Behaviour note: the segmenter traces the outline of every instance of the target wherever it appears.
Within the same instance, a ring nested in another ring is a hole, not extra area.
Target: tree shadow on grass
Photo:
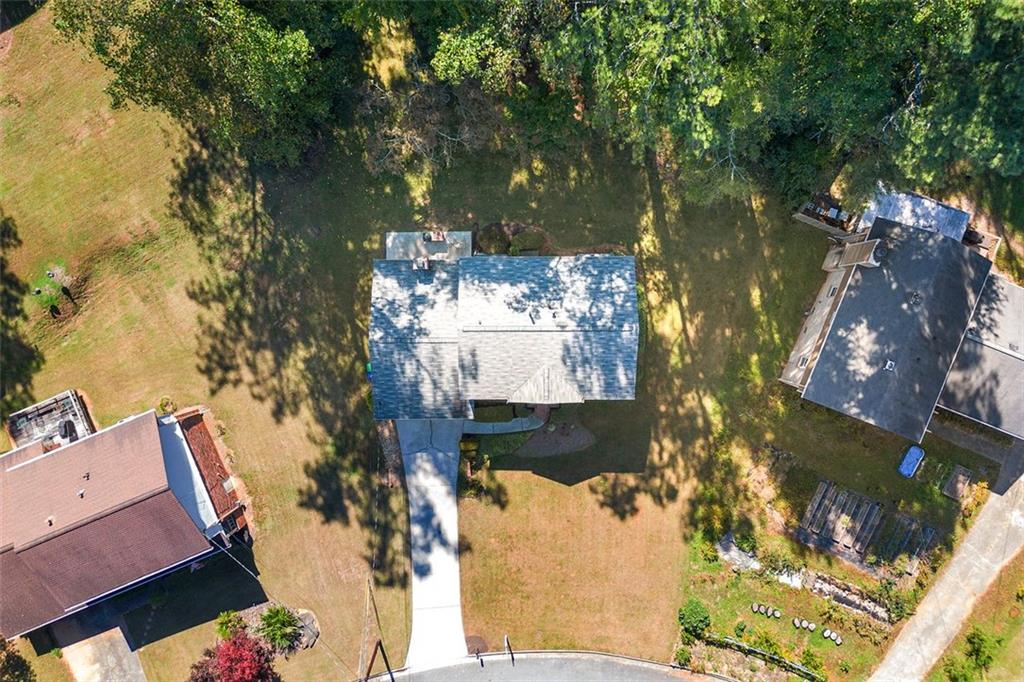
[[[33,403],[33,377],[42,367],[43,357],[36,347],[24,336],[22,326],[28,320],[22,303],[28,291],[27,285],[11,271],[7,256],[21,244],[14,218],[5,214],[0,206],[0,311],[2,315],[0,322],[0,418],[5,420],[12,413]]]
[[[716,478],[709,475],[723,466],[714,455],[734,433],[724,431],[750,403],[750,383],[773,380],[788,350],[789,324],[796,330],[800,304],[779,293],[789,268],[793,277],[816,272],[825,247],[796,240],[765,219],[756,199],[703,208],[681,205],[650,162],[638,168],[625,156],[595,144],[574,161],[538,160],[522,169],[487,159],[481,166],[434,176],[431,206],[458,205],[465,213],[450,220],[490,222],[499,219],[539,225],[563,248],[618,241],[637,256],[643,327],[635,401],[587,403],[579,407],[579,419],[597,438],[597,444],[583,452],[548,458],[505,457],[494,463],[497,469],[527,470],[567,485],[585,483],[599,505],[619,519],[629,519],[649,502],[664,509],[692,492],[697,482],[714,480],[715,491],[702,491],[726,505],[742,496],[742,471]],[[681,526],[688,536],[696,524],[697,507],[691,503]]]
[[[358,159],[335,158],[307,173],[280,173],[251,168],[211,147],[201,135],[194,135],[177,167],[171,209],[192,231],[209,265],[205,278],[190,285],[189,296],[200,305],[198,366],[215,393],[226,387],[244,386],[255,399],[268,405],[276,420],[307,413],[313,417],[307,435],[322,454],[303,466],[309,482],[298,491],[299,506],[317,512],[324,523],[357,524],[367,532],[366,555],[379,585],[405,585],[407,568],[399,488],[392,489],[382,484],[383,461],[368,400],[369,389],[365,375],[370,266],[385,228],[398,228],[410,217],[400,184],[368,183]],[[386,207],[376,210],[370,205],[375,195],[391,197]]]

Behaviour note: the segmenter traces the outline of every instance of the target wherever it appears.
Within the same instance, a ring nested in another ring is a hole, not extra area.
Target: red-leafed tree
[[[262,642],[242,630],[218,645],[216,653],[216,668],[218,682],[272,682],[278,678],[272,667],[273,654]]]
[[[272,667],[273,653],[262,641],[241,630],[228,639],[220,641],[215,649],[207,649],[202,659],[193,665],[189,682],[279,682],[280,678]]]

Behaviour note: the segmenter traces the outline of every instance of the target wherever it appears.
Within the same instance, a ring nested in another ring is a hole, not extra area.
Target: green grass
[[[970,615],[940,661],[930,673],[928,679],[932,682],[942,682],[948,678],[943,671],[944,662],[952,656],[963,656],[965,649],[965,639],[972,628],[977,627],[1000,638],[1001,643],[992,665],[984,679],[994,681],[1007,682],[1024,679],[1024,601],[1017,599],[1018,591],[1024,590],[1024,552],[1021,552],[1002,569],[990,589],[978,598]]]
[[[159,115],[135,110],[111,111],[103,88],[106,78],[101,67],[71,46],[58,42],[44,7],[13,29],[14,45],[2,65],[3,90],[18,99],[0,104],[5,134],[0,142],[2,208],[14,221],[23,245],[7,254],[13,274],[27,285],[58,258],[66,262],[69,274],[86,281],[87,293],[70,319],[55,323],[29,301],[24,333],[45,359],[30,388],[38,399],[75,386],[90,398],[101,426],[155,405],[167,394],[180,406],[204,402],[225,425],[235,467],[251,493],[256,522],[255,562],[265,592],[290,607],[311,609],[321,622],[323,644],[276,663],[286,679],[354,678],[364,636],[364,611],[370,554],[379,554],[375,594],[392,662],[401,663],[408,637],[404,499],[400,489],[379,495],[365,441],[346,449],[333,444],[342,418],[360,420],[367,414],[362,379],[347,381],[346,390],[329,394],[307,377],[338,374],[295,362],[275,367],[272,349],[250,346],[232,329],[221,346],[215,330],[227,320],[202,293],[226,274],[177,211],[176,162],[184,160],[180,133]],[[374,207],[385,191],[382,183],[361,187],[345,175],[322,176],[286,199],[300,208],[280,229],[308,230],[310,223],[326,224],[329,235],[315,259],[325,275],[310,275],[335,304],[349,296],[345,318],[332,318],[320,336],[334,351],[317,353],[332,368],[360,369],[365,361],[360,323],[366,304],[353,305],[356,279],[363,278],[382,227],[409,221],[399,199],[387,199],[388,208]],[[203,605],[248,606],[249,595],[239,568],[229,580],[214,579],[221,568],[174,575],[174,588],[153,618],[165,636],[147,643],[139,655],[150,681],[180,680],[215,636],[215,624]],[[320,322],[327,305],[318,301],[301,310],[302,319]],[[240,304],[264,303],[274,297],[266,291],[233,296]],[[280,313],[256,326],[284,334]],[[217,372],[238,361],[239,378],[219,381]],[[202,360],[223,348],[223,367]],[[373,512],[380,523],[376,536],[369,519]],[[43,675],[51,662],[40,660],[36,670]],[[263,366],[274,380],[253,372]]]

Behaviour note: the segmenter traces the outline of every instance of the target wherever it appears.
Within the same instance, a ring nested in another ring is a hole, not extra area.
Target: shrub
[[[699,549],[701,557],[706,563],[713,564],[717,564],[719,560],[719,554],[714,544],[705,540],[700,543]]]
[[[545,240],[544,233],[538,230],[525,230],[512,237],[509,252],[510,255],[517,255],[523,251],[528,251],[539,250],[544,246]]]
[[[270,606],[261,616],[258,632],[272,646],[276,649],[282,651],[289,649],[295,644],[301,632],[300,623],[296,615],[284,606]]]
[[[745,633],[746,629],[746,625],[742,620],[735,625],[734,632],[738,638],[742,639]]]
[[[681,646],[676,651],[674,657],[675,662],[681,666],[686,667],[690,666],[692,659],[692,653],[688,646]]]
[[[216,628],[218,636],[222,639],[228,639],[241,630],[246,627],[240,615],[236,611],[230,610],[229,611],[221,612],[218,617],[216,623]]]
[[[914,605],[911,599],[904,593],[897,589],[893,580],[885,579],[874,589],[870,596],[887,610],[893,622],[897,622],[912,614]]]
[[[961,656],[956,655],[947,657],[943,665],[943,672],[949,682],[972,682],[978,678],[975,671],[969,662]]]
[[[168,396],[163,396],[160,400],[158,406],[160,412],[162,413],[169,414],[175,412],[177,409],[176,403]]]
[[[56,658],[61,659],[62,657],[62,649],[58,647],[55,647],[51,649],[49,653]]]
[[[810,648],[805,648],[802,653],[800,659],[800,663],[806,668],[820,675],[824,675],[824,663],[821,657]]]
[[[797,571],[799,567],[796,561],[789,551],[782,549],[769,548],[758,552],[758,558],[762,565],[764,570],[773,574],[788,573],[792,573]]]
[[[29,663],[18,651],[13,643],[0,638],[0,680],[7,682],[35,682],[36,676]]]
[[[711,622],[710,614],[707,609],[701,602],[694,598],[690,598],[684,607],[679,610],[678,615],[679,623],[683,631],[695,638],[701,638],[710,626]]]
[[[849,674],[851,667],[848,661],[842,658],[838,665],[840,671],[844,674]]]
[[[215,649],[206,648],[201,659],[192,664],[187,682],[217,682],[216,663],[216,653]]]
[[[260,641],[241,631],[230,638],[219,643],[215,651],[214,664],[217,682],[272,682],[279,679],[272,667],[272,653]]]
[[[966,638],[967,647],[966,652],[967,657],[972,661],[978,669],[987,671],[990,667],[1001,643],[1000,638],[979,628],[975,625],[968,634]]]
[[[965,496],[962,502],[962,514],[965,519],[971,518],[975,513],[984,503],[988,498],[989,490],[987,481],[981,481],[971,486],[970,494]]]
[[[735,534],[734,540],[737,547],[745,553],[752,554],[756,553],[758,547],[756,538],[753,533],[745,532]]]
[[[1017,590],[1015,597],[1018,602],[1024,602],[1024,584]]]
[[[776,656],[784,658],[784,653],[779,643],[766,632],[762,630],[757,630],[754,635],[751,646],[764,652]]]

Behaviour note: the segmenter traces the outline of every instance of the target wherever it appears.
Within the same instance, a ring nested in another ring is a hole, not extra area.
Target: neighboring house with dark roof
[[[803,398],[920,443],[938,405],[1011,433],[1022,432],[1020,368],[1006,351],[1009,332],[989,333],[974,341],[968,327],[991,329],[992,325],[979,323],[987,309],[1001,321],[995,327],[1013,327],[1013,319],[1024,319],[1019,304],[995,305],[1007,299],[1002,278],[990,277],[992,262],[959,240],[968,226],[960,211],[917,195],[899,194],[915,199],[907,204],[896,200],[875,202],[869,229],[856,239],[833,245],[822,264],[827,277],[811,307],[780,379],[800,390]],[[881,215],[898,215],[910,220],[939,219],[939,226],[910,226]]]
[[[375,417],[379,419],[471,418],[474,400],[541,405],[576,403],[588,400],[626,400],[634,398],[639,328],[634,258],[608,255],[583,255],[570,257],[464,256],[446,261],[378,260],[374,262],[371,302],[370,349]]]
[[[998,276],[990,276],[939,401],[940,407],[982,423],[1017,438],[1024,439],[1024,288]]]
[[[172,415],[159,416],[151,410],[56,448],[49,441],[37,440],[0,455],[0,631],[8,639],[30,632],[140,584],[196,562],[229,544],[228,535],[245,526],[242,503],[217,479],[227,470],[217,469],[210,452],[195,454],[198,449],[217,447],[203,420],[204,410],[187,411],[181,420]],[[223,497],[216,492],[217,484],[225,490]]]

